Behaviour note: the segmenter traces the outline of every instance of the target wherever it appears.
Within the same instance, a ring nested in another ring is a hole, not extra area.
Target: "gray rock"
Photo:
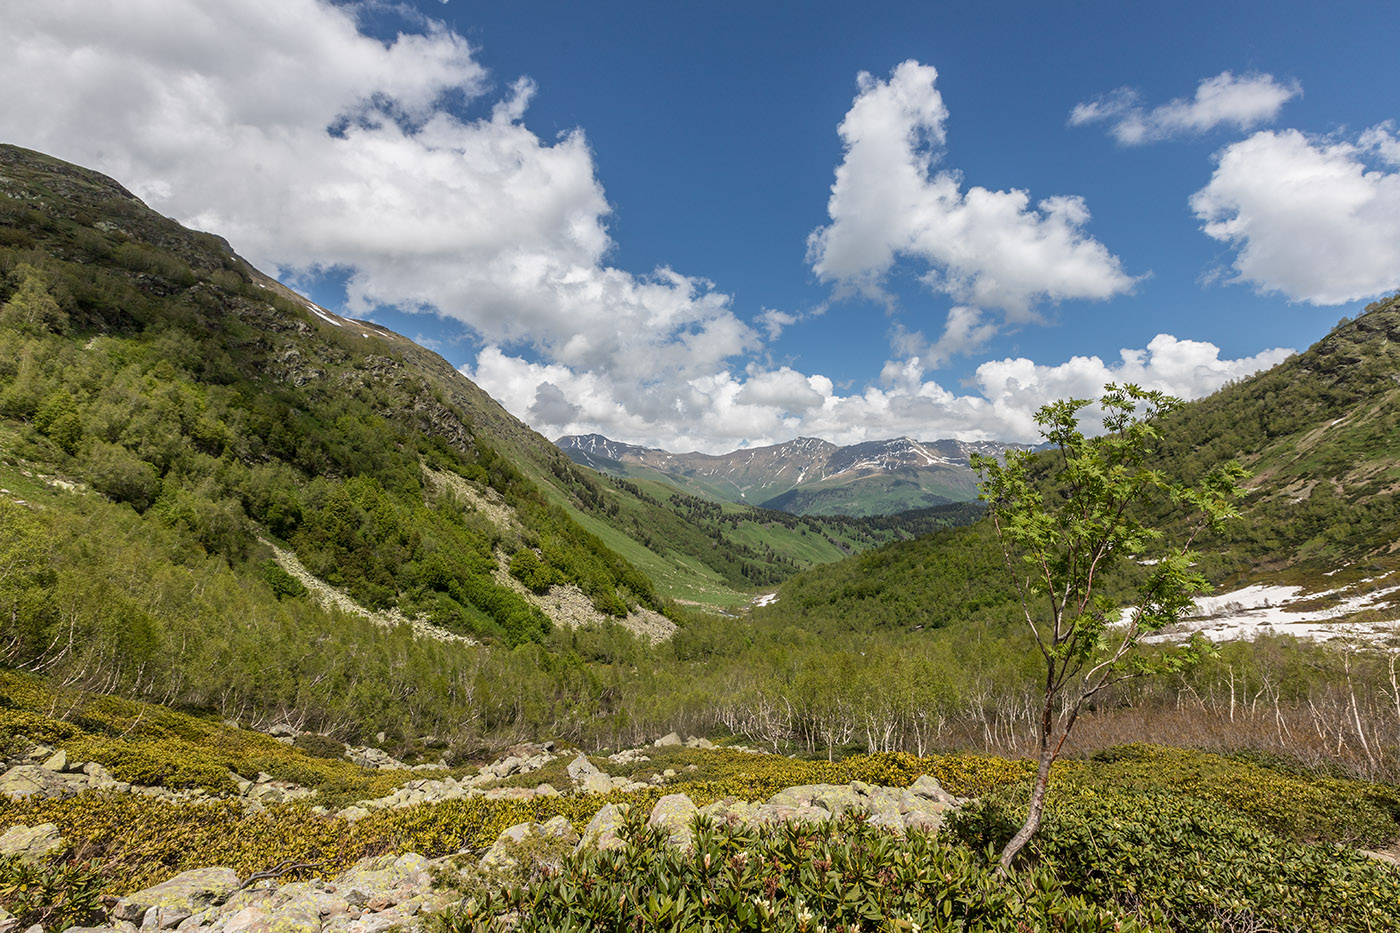
[[[581,752],[567,767],[567,773],[572,780],[579,782],[589,775],[601,773],[595,765]]]
[[[689,849],[693,844],[692,825],[699,810],[685,793],[663,796],[655,805],[646,825],[659,828],[667,833],[670,843],[679,848]]]
[[[78,791],[77,783],[59,772],[34,765],[20,765],[10,769],[0,776],[0,793],[13,799],[18,800],[34,796],[46,798],[63,798],[74,796]]]
[[[69,766],[69,762],[66,750],[60,749],[42,763],[41,767],[54,772],[64,772],[68,770]]]
[[[588,794],[608,794],[614,789],[613,780],[607,775],[600,772],[595,772],[585,776],[581,784],[582,792]]]
[[[676,732],[672,732],[652,742],[654,747],[677,746],[684,744],[682,739]]]
[[[237,889],[240,883],[236,872],[228,868],[215,867],[187,871],[159,884],[119,899],[113,911],[113,918],[135,923],[143,920],[147,910],[153,907],[188,909],[192,914],[221,902]]]
[[[194,914],[191,910],[181,907],[152,907],[146,911],[140,926],[141,933],[154,933],[177,926]]]
[[[45,823],[31,827],[21,824],[13,826],[0,837],[0,855],[18,857],[24,861],[37,862],[52,854],[63,852],[65,845],[56,825],[52,823]]]
[[[958,798],[944,790],[936,779],[928,775],[921,775],[909,788],[914,794],[948,806],[955,806],[961,802]]]
[[[541,834],[549,838],[559,839],[569,843],[577,843],[580,836],[568,819],[561,815],[557,815],[539,826]]]
[[[618,834],[622,826],[628,809],[627,805],[607,804],[600,809],[586,827],[576,848],[578,850],[589,847],[604,851],[611,849],[622,848],[625,844]]]

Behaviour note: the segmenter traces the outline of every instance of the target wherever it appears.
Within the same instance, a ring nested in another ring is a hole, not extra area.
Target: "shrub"
[[[307,733],[296,736],[293,745],[311,757],[335,760],[344,758],[345,752],[345,744],[329,736]]]
[[[601,853],[586,849],[564,863],[558,872],[522,888],[485,892],[438,919],[440,929],[449,933],[507,929],[502,913],[517,913],[512,929],[521,933],[570,929],[692,929],[778,931],[922,930],[1013,931],[1020,929],[1143,930],[1143,924],[1068,894],[1046,871],[1031,871],[1017,883],[1007,883],[966,850],[917,831],[904,840],[854,818],[817,825],[788,825],[761,833],[699,820],[692,852],[670,846],[661,831],[643,826],[644,813],[633,807],[622,832],[625,848]]]
[[[14,915],[20,930],[38,924],[48,930],[63,930],[76,926],[100,925],[104,916],[99,898],[103,877],[85,862],[76,864],[57,861],[32,863],[13,857],[0,858],[0,906]]]

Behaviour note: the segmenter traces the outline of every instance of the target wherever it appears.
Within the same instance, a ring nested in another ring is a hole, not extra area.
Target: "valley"
[[[615,920],[584,888],[631,900],[653,928],[807,929],[796,903],[873,926],[895,912],[926,929],[1072,916],[1080,929],[1226,930],[1225,915],[1283,928],[1382,929],[1396,922],[1400,877],[1382,857],[1400,841],[1400,497],[1400,296],[1356,310],[1310,349],[1164,416],[1151,468],[1188,484],[1233,457],[1251,472],[1237,518],[1194,539],[1197,567],[1216,590],[1138,655],[1158,676],[1129,678],[1094,698],[1057,761],[1048,821],[1019,888],[986,863],[1025,809],[1043,671],[967,457],[1004,454],[1011,444],[900,439],[842,447],[812,438],[725,455],[677,454],[576,435],[550,444],[438,355],[381,326],[329,312],[250,265],[214,234],[193,232],[150,210],[115,180],[36,152],[0,146],[0,738],[15,791],[0,797],[0,832],[51,826],[62,842],[37,859],[0,858],[0,925],[17,916],[54,932],[100,922],[112,929],[261,930],[297,911],[299,930],[360,933],[427,921],[433,930],[566,929]],[[168,912],[134,896],[186,873],[221,870],[224,888]],[[1169,548],[1192,536],[1171,501],[1146,497],[1143,514]],[[604,811],[623,846],[569,860]],[[1119,602],[1150,572],[1146,561],[1110,573],[1102,591]],[[827,902],[815,862],[837,871],[857,908]],[[793,873],[762,874],[745,854],[771,842]],[[934,784],[957,799],[922,825]],[[955,907],[962,890],[983,891],[996,910]],[[722,867],[737,899],[704,902]],[[1040,453],[1032,481],[1050,487],[1054,453]],[[325,888],[372,884],[361,905]],[[1191,861],[1157,843],[1172,833]],[[20,902],[18,884],[50,898]]]

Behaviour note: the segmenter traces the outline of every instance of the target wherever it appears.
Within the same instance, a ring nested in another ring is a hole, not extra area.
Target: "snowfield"
[[[1305,593],[1301,586],[1253,585],[1232,592],[1203,597],[1197,600],[1198,614],[1145,640],[1150,641],[1178,641],[1198,633],[1213,641],[1252,639],[1262,632],[1286,633],[1297,637],[1325,641],[1339,638],[1375,642],[1400,637],[1400,608],[1385,604],[1400,588],[1398,584],[1361,590],[1376,581],[1373,577],[1350,586],[1317,593]],[[1373,610],[1377,616],[1362,622],[1348,622],[1346,618],[1367,610]]]

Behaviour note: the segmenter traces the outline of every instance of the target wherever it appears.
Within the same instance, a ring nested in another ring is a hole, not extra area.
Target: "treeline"
[[[813,632],[770,618],[741,625],[719,617],[691,617],[669,642],[651,647],[616,626],[544,634],[542,642],[486,649],[425,639],[333,611],[190,546],[189,531],[81,494],[53,493],[37,499],[43,509],[0,503],[0,657],[5,665],[44,675],[56,682],[264,724],[279,721],[361,742],[381,730],[403,745],[431,735],[462,751],[498,747],[523,739],[562,738],[590,747],[631,745],[673,730],[710,735],[729,733],[771,749],[834,757],[858,750],[925,752],[962,748],[1022,754],[1034,740],[1039,680],[1034,649],[1009,620],[985,619],[921,631]],[[1400,778],[1400,703],[1397,690],[1400,643],[1388,648],[1341,648],[1267,637],[1255,643],[1222,645],[1219,655],[1169,678],[1138,681],[1100,699],[1075,732],[1078,751],[1141,739],[1280,756],[1307,766],[1393,781]]]

